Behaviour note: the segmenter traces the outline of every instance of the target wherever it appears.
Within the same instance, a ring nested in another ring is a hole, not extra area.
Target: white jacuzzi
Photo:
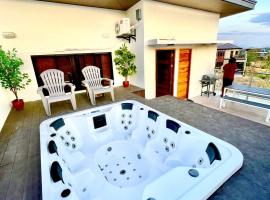
[[[243,156],[239,150],[230,144],[201,131],[147,106],[135,101],[124,101],[116,103],[61,116],[46,120],[40,126],[42,182],[42,195],[44,200],[69,199],[92,200],[195,200],[206,199],[240,168],[243,162]]]

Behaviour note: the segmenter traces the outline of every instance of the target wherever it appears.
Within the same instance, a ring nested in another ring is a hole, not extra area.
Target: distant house
[[[240,47],[233,44],[227,43],[226,44],[222,44],[218,45],[217,50],[216,63],[215,68],[218,69],[219,69],[230,61],[228,60],[233,57],[236,58],[237,66],[238,66],[238,70],[236,70],[240,73],[243,73],[246,66],[247,56],[246,50]]]
[[[259,58],[264,59],[267,57],[268,53],[270,53],[270,51],[266,48],[251,48],[246,50],[251,51],[252,51],[252,52],[257,54]]]

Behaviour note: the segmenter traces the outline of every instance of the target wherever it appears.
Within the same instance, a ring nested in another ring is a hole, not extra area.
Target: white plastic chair
[[[70,100],[73,108],[75,110],[77,109],[75,95],[75,87],[73,84],[64,82],[64,74],[62,71],[55,69],[50,69],[41,73],[40,75],[43,81],[44,85],[44,86],[39,87],[37,92],[40,94],[41,98],[46,114],[49,116],[51,115],[50,103],[62,101],[66,100]],[[71,88],[71,92],[67,93],[65,92],[64,88],[65,86],[69,86]],[[43,92],[43,88],[44,89],[48,90],[49,96],[45,96]]]
[[[114,101],[114,99],[113,80],[106,78],[101,78],[100,71],[100,70],[98,67],[94,66],[87,66],[81,70],[85,79],[86,80],[82,81],[83,85],[85,86],[87,90],[87,94],[88,94],[92,104],[95,105],[96,105],[95,97],[97,93],[98,94],[106,93],[110,92],[111,94],[112,101]],[[103,80],[109,81],[109,86],[103,86],[102,83]]]

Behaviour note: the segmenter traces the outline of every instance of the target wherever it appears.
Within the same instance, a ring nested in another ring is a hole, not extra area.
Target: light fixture
[[[12,39],[16,38],[16,34],[13,32],[2,32],[2,34],[3,38],[8,39]]]
[[[142,14],[141,9],[137,9],[136,12],[136,17],[137,21],[140,21],[142,18]]]

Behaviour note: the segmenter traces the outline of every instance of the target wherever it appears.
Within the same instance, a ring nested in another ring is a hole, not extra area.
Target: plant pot
[[[129,81],[123,81],[123,85],[124,87],[128,87],[129,85]]]
[[[23,110],[24,106],[24,102],[23,99],[16,99],[12,101],[12,105],[14,109],[15,108],[17,110]]]

